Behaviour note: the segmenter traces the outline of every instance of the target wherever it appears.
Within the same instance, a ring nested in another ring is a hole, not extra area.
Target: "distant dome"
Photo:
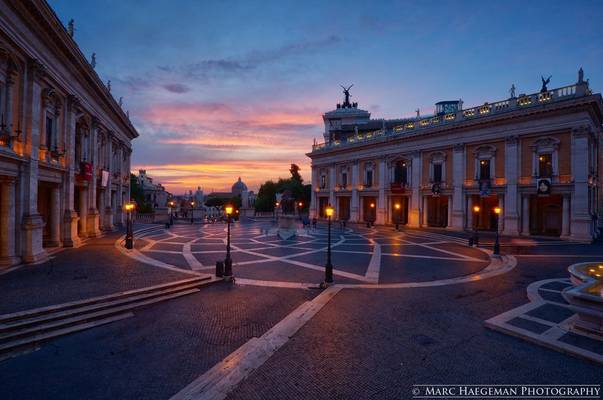
[[[237,182],[236,182],[232,185],[232,189],[231,191],[234,196],[238,195],[244,192],[248,191],[248,189],[246,185],[242,181],[240,177],[239,177]]]

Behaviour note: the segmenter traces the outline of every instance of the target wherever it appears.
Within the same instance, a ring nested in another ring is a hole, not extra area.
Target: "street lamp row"
[[[476,215],[476,220],[473,227],[473,236],[469,238],[469,246],[479,246],[478,228],[480,221],[480,215],[481,207],[477,205],[473,206],[473,211]],[[497,206],[493,208],[493,212],[495,213],[496,217],[496,222],[495,227],[496,233],[494,246],[493,251],[493,255],[500,255],[499,226],[499,220],[502,208]]]

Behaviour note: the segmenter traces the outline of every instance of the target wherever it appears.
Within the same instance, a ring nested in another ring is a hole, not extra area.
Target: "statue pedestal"
[[[291,238],[295,237],[297,230],[297,225],[296,221],[297,217],[295,215],[287,214],[283,214],[278,217],[278,228],[277,235],[280,239],[285,240],[291,239]]]

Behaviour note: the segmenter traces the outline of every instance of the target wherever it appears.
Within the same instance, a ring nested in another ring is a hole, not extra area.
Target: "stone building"
[[[163,185],[154,183],[152,178],[147,175],[146,170],[140,169],[137,177],[136,177],[138,185],[142,189],[145,202],[155,208],[161,207],[162,208],[168,206],[168,201],[171,197],[170,193],[166,191]]]
[[[131,142],[138,135],[126,114],[117,103],[53,11],[44,0],[10,1],[0,0],[0,219],[0,265],[5,266],[25,262],[36,262],[46,259],[48,247],[78,246],[83,238],[94,237],[122,222],[122,204],[129,199],[129,179]]]
[[[603,200],[599,197],[601,168],[601,141],[603,110],[601,95],[592,93],[580,69],[577,83],[550,90],[544,84],[540,93],[515,95],[513,86],[507,99],[464,109],[461,101],[437,102],[434,115],[396,120],[373,120],[369,113],[348,102],[323,115],[325,126],[324,143],[316,144],[308,155],[312,161],[312,216],[323,217],[326,205],[330,203],[336,210],[336,218],[358,222],[369,221],[381,224],[399,222],[412,227],[441,227],[458,230],[478,228],[488,230],[496,230],[497,218],[494,209],[499,207],[498,229],[506,235],[549,235],[588,241],[598,235],[598,222]]]

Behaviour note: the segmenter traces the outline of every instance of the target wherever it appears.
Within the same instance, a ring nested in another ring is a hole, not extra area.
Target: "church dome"
[[[232,185],[232,189],[231,191],[234,196],[238,195],[244,192],[248,191],[248,189],[246,185],[242,181],[240,177],[239,177],[237,182],[236,182]]]

